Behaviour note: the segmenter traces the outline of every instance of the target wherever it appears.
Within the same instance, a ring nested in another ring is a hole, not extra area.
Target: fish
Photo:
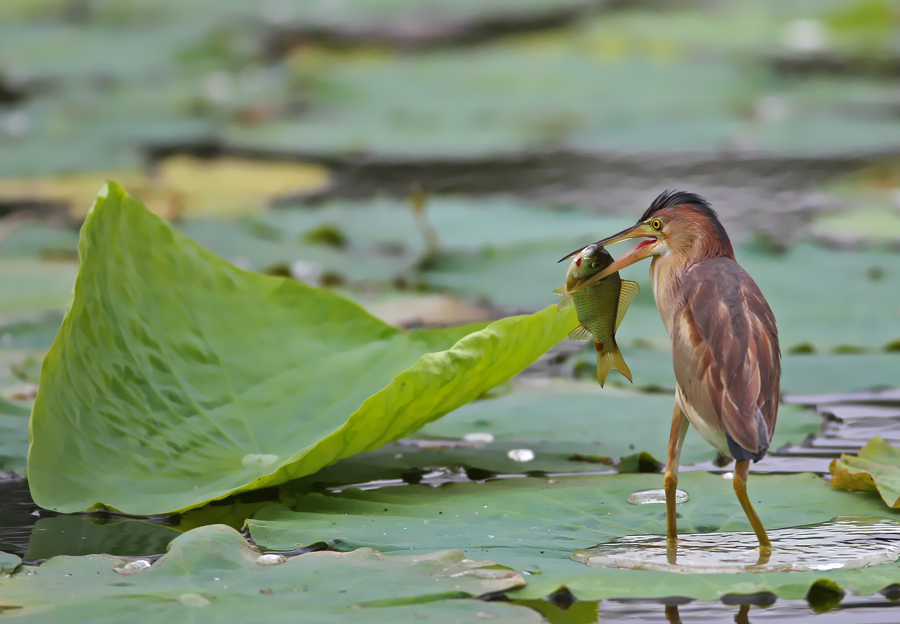
[[[569,335],[570,340],[594,340],[598,357],[597,374],[599,384],[603,387],[610,371],[615,369],[632,382],[632,375],[616,343],[615,334],[627,311],[640,289],[636,282],[621,279],[617,271],[597,282],[573,292],[581,283],[600,272],[613,262],[613,257],[602,246],[589,245],[576,254],[568,268],[565,285],[552,291],[563,296],[557,305],[560,310],[574,302],[577,317],[580,323]]]

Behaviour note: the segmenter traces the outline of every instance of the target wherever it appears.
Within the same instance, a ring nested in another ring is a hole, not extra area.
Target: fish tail
[[[614,369],[618,371],[632,383],[632,375],[617,345],[616,344],[612,350],[602,351],[598,348],[598,355],[597,374],[599,382],[602,388],[610,371]]]

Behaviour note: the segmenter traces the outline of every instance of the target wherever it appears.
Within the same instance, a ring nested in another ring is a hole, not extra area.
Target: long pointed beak
[[[602,246],[634,238],[648,238],[628,253],[617,259],[602,271],[569,290],[570,294],[593,284],[618,271],[628,266],[653,255],[653,250],[660,241],[659,233],[646,224],[640,223],[619,233],[594,243]]]

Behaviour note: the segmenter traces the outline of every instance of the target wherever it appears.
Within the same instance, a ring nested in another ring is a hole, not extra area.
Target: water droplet
[[[627,502],[634,505],[653,504],[665,504],[665,489],[651,489],[632,493],[627,497]],[[688,492],[678,489],[675,498],[677,505],[686,502],[690,499]]]
[[[768,557],[761,556],[754,532],[720,532],[679,535],[677,548],[670,552],[665,535],[626,536],[573,554],[573,559],[593,567],[670,571],[681,573],[717,573],[820,571],[858,568],[876,564],[891,563],[900,558],[900,522],[875,517],[849,516],[818,524],[767,531],[774,549]]]
[[[205,607],[210,606],[211,602],[199,594],[193,593],[185,593],[178,596],[178,601],[186,606],[201,607]]]
[[[485,432],[471,432],[463,435],[463,440],[467,442],[476,443],[490,443],[494,441],[494,437],[492,434]]]
[[[256,466],[261,467],[267,466],[273,464],[279,459],[278,455],[268,454],[247,454],[242,459],[242,465],[246,467]]]
[[[279,565],[284,563],[288,560],[285,557],[279,554],[268,553],[260,555],[256,560],[256,564],[264,566],[270,566]]]
[[[527,462],[531,461],[536,457],[533,451],[529,449],[513,449],[507,452],[507,456],[512,460],[518,462]]]
[[[122,575],[131,575],[136,574],[147,568],[151,567],[150,561],[140,559],[138,560],[131,561],[123,566],[114,568],[115,572]]]

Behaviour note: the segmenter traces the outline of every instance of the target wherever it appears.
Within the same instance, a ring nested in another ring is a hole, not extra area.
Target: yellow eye
[[[651,227],[656,230],[660,230],[662,226],[662,222],[658,219],[653,219],[651,222]]]

